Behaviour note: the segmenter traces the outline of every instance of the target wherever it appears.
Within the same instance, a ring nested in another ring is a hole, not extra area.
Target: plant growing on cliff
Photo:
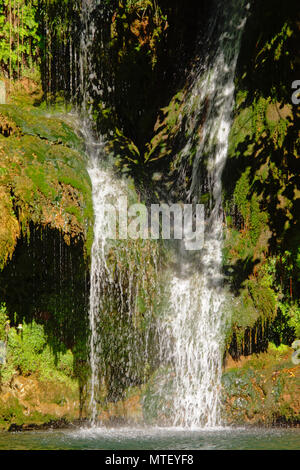
[[[28,376],[34,374],[38,376],[42,379],[51,379],[63,382],[69,382],[74,376],[74,369],[73,365],[74,359],[71,351],[67,351],[56,356],[48,344],[48,340],[43,326],[33,321],[29,323],[24,322],[19,328],[13,327],[7,327],[9,318],[6,306],[3,302],[0,306],[0,340],[7,340],[7,361],[0,371],[1,375],[2,383],[8,383],[13,375],[19,373],[24,376]]]
[[[39,26],[36,17],[38,6],[38,0],[4,0],[0,6],[0,71],[6,76],[12,78],[21,76],[24,68],[30,68],[37,59],[38,55],[37,49],[40,41],[40,36],[38,30]]]
[[[0,306],[0,340],[2,341],[6,339],[6,327],[8,319],[7,314],[6,307],[5,303],[1,303]]]

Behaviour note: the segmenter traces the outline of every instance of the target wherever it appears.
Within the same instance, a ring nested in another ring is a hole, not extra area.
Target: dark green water
[[[83,429],[72,431],[58,431],[11,433],[0,433],[0,450],[7,450],[87,450],[208,450],[257,450],[261,449],[276,450],[300,450],[300,429],[286,429],[282,428],[270,429],[232,429],[228,428],[210,431],[206,430],[197,430],[193,431],[178,429],[148,428],[117,428],[111,429],[99,428],[94,430]]]

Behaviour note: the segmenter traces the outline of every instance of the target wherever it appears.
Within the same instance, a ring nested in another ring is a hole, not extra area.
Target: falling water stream
[[[226,9],[222,1],[217,2],[211,32],[215,39],[209,43],[206,63],[201,65],[193,85],[187,109],[193,110],[196,117],[203,114],[205,105],[205,118],[194,164],[190,194],[190,198],[196,202],[201,194],[200,187],[199,167],[203,159],[207,157],[208,186],[211,200],[209,214],[206,221],[205,242],[201,255],[185,251],[183,246],[178,255],[177,271],[170,278],[170,307],[167,318],[161,329],[161,340],[164,345],[165,356],[173,365],[175,376],[174,420],[173,424],[194,427],[202,426],[213,427],[220,425],[220,398],[223,350],[226,319],[223,313],[224,297],[222,274],[222,240],[223,236],[222,195],[222,173],[226,160],[234,97],[234,77],[248,6],[245,1],[226,1]],[[193,134],[184,151],[188,154],[191,150]],[[188,122],[188,126],[193,127],[194,122]]]
[[[90,141],[89,146],[89,151],[90,159],[88,171],[91,179],[93,191],[93,199],[95,219],[94,230],[94,238],[91,256],[90,300],[89,315],[91,335],[90,336],[90,354],[91,376],[91,396],[90,400],[91,416],[92,425],[97,425],[97,404],[96,399],[99,386],[99,359],[101,352],[101,338],[99,338],[99,317],[105,308],[102,302],[104,298],[104,289],[111,274],[106,262],[106,248],[109,241],[105,236],[106,231],[106,218],[103,209],[104,205],[112,201],[120,192],[109,172],[104,170],[99,167],[99,157],[103,152],[102,145],[97,146],[96,142]]]
[[[195,158],[189,200],[196,203],[201,195],[199,169],[205,155],[207,159],[207,178],[210,195],[210,209],[206,220],[205,243],[201,253],[187,252],[183,245],[177,254],[177,268],[170,274],[169,287],[170,302],[159,330],[159,340],[161,344],[162,360],[172,365],[175,390],[173,404],[173,425],[189,427],[214,427],[220,425],[220,397],[223,346],[226,320],[222,311],[224,300],[222,273],[222,246],[223,226],[221,195],[222,191],[221,176],[226,159],[234,95],[234,75],[248,6],[245,1],[230,0],[224,9],[224,2],[216,0],[214,17],[211,22],[211,33],[207,39],[206,60],[202,61],[193,83],[186,107],[194,110],[187,125],[193,129],[193,116],[206,113]],[[106,262],[106,249],[107,240],[104,235],[104,220],[103,205],[116,199],[122,192],[120,184],[103,166],[104,144],[101,138],[96,142],[92,137],[85,117],[83,128],[89,160],[89,173],[92,181],[95,218],[94,237],[92,252],[90,299],[90,325],[91,333],[90,346],[91,380],[91,418],[93,426],[97,425],[97,394],[99,387],[99,359],[101,352],[101,339],[99,335],[99,323],[103,309],[103,292],[110,274]],[[93,44],[95,32],[93,21],[93,9],[101,3],[96,0],[83,0],[80,69],[82,104],[88,115],[91,98],[89,91],[91,84],[94,92],[101,94],[101,80],[95,84],[95,73],[90,58],[89,49]],[[189,154],[192,144],[192,137],[186,144],[185,153]]]

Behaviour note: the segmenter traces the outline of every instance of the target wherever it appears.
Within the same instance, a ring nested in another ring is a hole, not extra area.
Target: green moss
[[[299,385],[299,371],[296,371],[291,361],[292,349],[286,346],[281,346],[279,349],[270,343],[268,352],[257,355],[253,355],[242,367],[235,367],[227,370],[223,375],[222,381],[223,385],[223,417],[228,423],[235,424],[243,424],[245,423],[270,425],[280,422],[295,424],[299,422],[299,409],[297,409],[297,392]]]
[[[23,424],[25,419],[26,419],[24,414],[25,408],[19,403],[18,399],[14,398],[10,398],[5,404],[0,401],[0,427],[4,428],[8,428],[12,423],[19,425]]]
[[[43,326],[33,321],[29,323],[24,322],[19,329],[12,327],[7,329],[8,319],[6,308],[3,303],[0,308],[0,338],[6,338],[7,344],[7,356],[6,363],[0,368],[0,381],[2,386],[8,385],[13,377],[20,374],[24,377],[33,376],[41,382],[61,384],[69,390],[77,393],[78,389],[74,367],[74,356],[70,350],[58,354],[53,351],[48,344],[48,339]]]
[[[299,117],[296,107],[292,108],[286,86],[282,75],[278,73],[279,62],[287,75],[293,66],[283,68],[283,63],[293,60],[287,53],[293,46],[292,28],[297,28],[292,15],[289,21],[276,16],[276,27],[270,31],[269,24],[262,35],[254,22],[254,15],[249,22],[247,34],[254,47],[242,46],[241,63],[236,82],[237,90],[234,119],[229,140],[229,156],[223,177],[224,203],[228,223],[223,258],[231,285],[236,297],[233,303],[233,322],[238,343],[244,342],[244,334],[252,335],[260,322],[274,324],[274,327],[265,329],[265,339],[260,344],[265,344],[266,337],[271,338],[274,334],[277,343],[288,336],[290,345],[299,329],[297,315],[291,313],[297,310],[300,285],[297,279],[297,267],[295,261],[300,241],[297,219],[298,203],[297,197],[298,185],[296,172],[299,137],[296,130]],[[290,253],[289,263],[283,262],[285,249]],[[266,21],[263,15],[260,21]]]
[[[0,134],[0,162],[2,169],[0,176],[0,184],[6,196],[7,204],[9,199],[9,194],[13,194],[13,204],[6,211],[7,217],[6,224],[17,225],[25,232],[31,221],[38,224],[60,229],[70,238],[81,238],[86,240],[86,254],[90,252],[92,240],[93,211],[90,179],[86,167],[86,157],[82,151],[82,143],[69,126],[60,119],[45,116],[45,111],[32,108],[21,109],[16,106],[2,105],[0,109],[0,114],[7,117],[14,124],[18,130],[5,137]],[[15,229],[15,234],[12,241],[7,240],[8,234],[3,234],[3,238],[1,254],[2,266],[12,254],[19,232]]]
[[[63,120],[59,115],[51,115],[51,108],[48,110],[44,110],[39,108],[10,105],[0,105],[0,113],[15,123],[21,134],[26,135],[38,136],[40,138],[58,144],[62,144],[77,149],[77,150],[82,149],[82,143],[75,133]]]

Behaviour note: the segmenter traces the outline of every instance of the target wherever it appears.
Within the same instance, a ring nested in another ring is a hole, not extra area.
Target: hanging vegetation
[[[39,60],[38,46],[40,42],[39,26],[37,20],[38,0],[4,0],[0,6],[0,72],[4,77],[11,78],[20,78],[23,74],[25,69],[30,69]]]

